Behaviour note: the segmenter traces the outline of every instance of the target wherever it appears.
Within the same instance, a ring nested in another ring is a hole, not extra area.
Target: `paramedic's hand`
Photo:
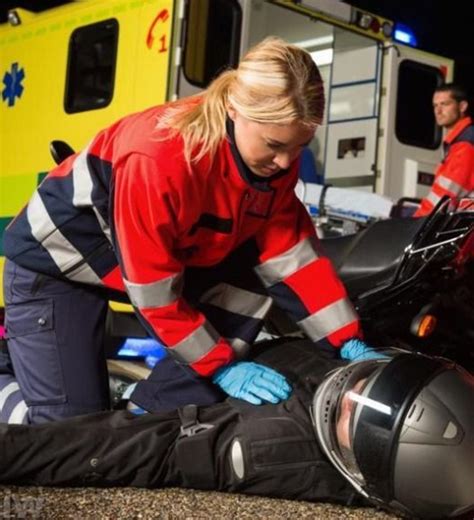
[[[255,405],[259,405],[265,402],[272,403],[277,403],[289,397],[291,393],[291,388],[284,376],[273,370],[257,363],[241,361],[230,364],[219,369],[212,377],[213,382],[222,388],[226,393],[232,397],[241,399]]]
[[[362,361],[374,359],[382,359],[387,358],[387,356],[375,350],[367,345],[366,343],[359,339],[354,338],[345,342],[341,348],[340,351],[341,358],[346,360],[353,361]]]

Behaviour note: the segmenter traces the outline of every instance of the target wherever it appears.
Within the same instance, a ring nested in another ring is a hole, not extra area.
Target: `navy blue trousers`
[[[107,299],[101,294],[87,287],[59,280],[27,270],[7,260],[4,273],[5,320],[8,348],[15,377],[28,410],[28,423],[39,423],[109,409],[109,400],[107,370],[103,347],[107,306]]]

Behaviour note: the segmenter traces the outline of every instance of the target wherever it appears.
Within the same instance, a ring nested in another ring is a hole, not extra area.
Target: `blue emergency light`
[[[395,26],[394,35],[394,40],[398,41],[405,44],[413,47],[417,47],[418,43],[415,35],[411,29],[405,25],[397,23]]]
[[[166,356],[166,349],[162,344],[151,338],[136,338],[128,337],[124,342],[117,354],[119,358],[143,358],[147,366],[151,368],[164,357]]]

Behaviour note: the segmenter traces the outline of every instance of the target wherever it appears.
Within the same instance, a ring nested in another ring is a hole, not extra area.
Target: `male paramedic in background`
[[[468,115],[468,97],[465,89],[453,83],[447,83],[437,88],[434,93],[433,100],[433,106],[436,123],[447,131],[443,141],[444,157],[436,172],[434,182],[428,196],[423,199],[419,208],[414,216],[424,216],[430,213],[442,197],[446,195],[450,197],[465,197],[474,195],[474,126],[472,120]]]

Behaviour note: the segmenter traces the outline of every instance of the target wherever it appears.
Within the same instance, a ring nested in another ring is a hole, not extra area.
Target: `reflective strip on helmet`
[[[461,185],[451,179],[441,175],[436,179],[435,183],[444,189],[456,195],[465,196],[468,192]]]
[[[263,319],[272,305],[272,300],[269,296],[263,295],[249,291],[224,283],[220,283],[209,290],[200,298],[201,302],[207,303],[223,309],[230,312],[257,319]]]
[[[51,219],[38,191],[33,194],[27,207],[27,219],[34,237],[47,251],[61,272],[70,279],[76,281],[89,284],[102,285],[102,281],[87,263],[83,256],[80,253],[63,235]]]
[[[324,338],[342,328],[352,323],[358,319],[357,315],[349,299],[345,298],[327,306],[304,319],[298,322],[303,331],[314,341],[318,341]]]
[[[315,245],[315,239],[311,237],[303,240],[282,254],[268,260],[255,268],[255,270],[267,288],[280,282],[318,258],[318,256]]]
[[[206,322],[196,329],[188,336],[183,340],[172,347],[168,347],[168,349],[178,360],[187,364],[191,364],[197,361],[206,355],[213,349],[217,342],[219,335],[209,323]]]
[[[92,200],[93,182],[90,174],[90,170],[87,164],[87,160],[89,149],[88,147],[77,156],[73,163],[72,175],[73,187],[73,198],[72,202],[75,207],[91,207],[99,223],[101,230],[109,241],[112,242],[110,228],[94,204]]]
[[[183,283],[183,273],[179,273],[154,282],[142,284],[135,283],[124,279],[124,282],[131,301],[134,306],[140,309],[163,307],[169,305],[178,299],[181,295]]]

